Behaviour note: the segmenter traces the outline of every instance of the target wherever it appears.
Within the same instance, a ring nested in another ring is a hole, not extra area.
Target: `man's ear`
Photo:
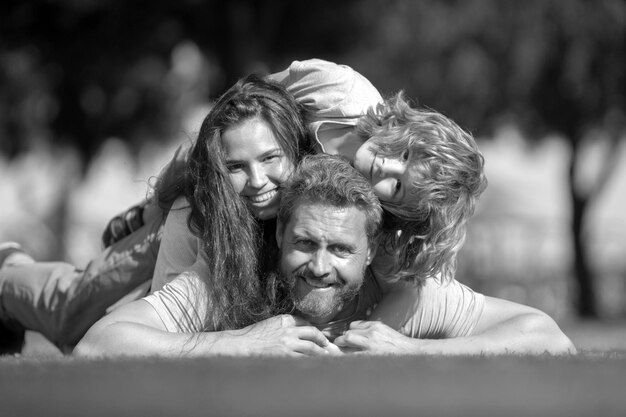
[[[282,243],[283,237],[284,227],[283,223],[279,220],[277,220],[276,234],[275,235],[276,240],[278,248],[281,249],[282,247]]]
[[[380,244],[382,233],[378,233],[376,237],[369,242],[368,243],[368,248],[367,257],[366,261],[367,265],[370,265],[374,258],[378,249],[379,244]]]

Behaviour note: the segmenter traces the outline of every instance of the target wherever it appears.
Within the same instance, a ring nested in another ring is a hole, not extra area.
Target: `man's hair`
[[[443,114],[426,108],[413,108],[401,92],[368,111],[360,120],[356,132],[364,138],[373,138],[375,149],[381,156],[398,158],[407,149],[411,150],[411,170],[415,192],[409,196],[408,204],[399,205],[382,201],[383,208],[394,216],[386,216],[382,247],[396,259],[395,277],[415,281],[440,274],[444,280],[452,280],[456,269],[456,256],[465,239],[467,222],[474,212],[477,200],[488,184],[484,172],[484,160],[472,136]]]
[[[306,156],[284,186],[278,217],[278,223],[284,227],[289,223],[292,214],[297,205],[302,202],[307,202],[339,208],[348,208],[355,207],[364,213],[366,217],[366,232],[370,245],[374,242],[378,236],[382,222],[382,211],[379,200],[374,193],[371,184],[355,169],[351,166],[349,161],[343,157],[324,154]]]

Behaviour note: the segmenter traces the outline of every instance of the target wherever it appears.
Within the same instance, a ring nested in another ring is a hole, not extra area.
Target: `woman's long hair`
[[[191,210],[188,220],[188,227],[202,242],[202,256],[208,268],[208,276],[202,278],[208,282],[209,315],[206,319],[206,329],[218,330],[239,328],[268,317],[271,313],[264,294],[264,284],[258,278],[264,276],[267,262],[260,263],[260,259],[274,258],[274,238],[264,225],[259,223],[232,185],[229,177],[221,142],[221,136],[225,130],[257,116],[269,125],[286,157],[295,165],[302,156],[310,152],[312,148],[303,123],[301,108],[292,96],[280,85],[252,75],[242,79],[221,96],[204,120],[197,139],[189,153],[184,175],[169,184],[166,190],[156,190],[161,206],[168,206],[174,195],[184,195],[190,204]]]

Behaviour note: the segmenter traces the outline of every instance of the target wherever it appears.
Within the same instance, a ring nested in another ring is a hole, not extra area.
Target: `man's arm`
[[[95,323],[75,349],[77,356],[192,356],[225,355],[237,356],[255,354],[277,355],[326,354],[324,348],[330,344],[320,331],[303,320],[286,315],[271,318],[238,330],[205,332],[208,314],[211,310],[205,282],[196,271],[188,271],[183,273],[159,290],[142,299],[118,308]],[[338,350],[333,344],[328,349]]]
[[[446,330],[447,324],[440,324],[430,328],[432,320],[421,321],[424,313],[417,308],[416,314],[421,320],[408,326],[403,326],[406,311],[398,311],[416,305],[414,300],[419,300],[420,294],[416,289],[413,293],[406,290],[399,293],[389,294],[392,304],[382,305],[382,310],[377,310],[375,317],[380,322],[355,322],[345,334],[335,340],[335,344],[343,348],[375,354],[457,355],[537,354],[568,354],[575,353],[575,347],[548,315],[536,309],[516,303],[492,297],[484,297],[484,306],[474,326],[464,335],[458,336]],[[406,336],[395,330],[401,328]]]
[[[276,355],[289,356],[310,355],[325,355],[329,353],[325,347],[330,344],[320,331],[302,320],[289,315],[284,315],[271,318],[239,330],[211,332],[177,333],[167,331],[155,309],[146,300],[138,300],[117,309],[97,322],[87,333],[74,350],[74,355],[86,357],[115,356],[146,356],[189,357],[223,355],[235,356],[256,355]],[[328,349],[333,350],[332,344]]]

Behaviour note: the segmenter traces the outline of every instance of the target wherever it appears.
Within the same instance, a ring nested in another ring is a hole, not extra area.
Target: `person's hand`
[[[317,356],[341,354],[339,348],[328,341],[321,331],[302,318],[286,314],[273,317],[254,324],[237,331],[236,342],[244,355],[297,356]]]
[[[340,348],[343,352],[380,355],[389,354],[402,354],[415,353],[417,340],[403,335],[382,322],[376,321],[355,321],[350,324],[349,330],[334,340],[334,344]]]

